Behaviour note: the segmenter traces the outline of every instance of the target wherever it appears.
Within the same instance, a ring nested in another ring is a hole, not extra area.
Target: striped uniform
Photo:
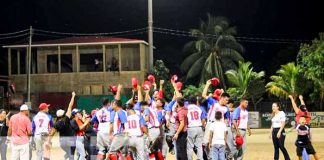
[[[188,110],[188,115],[187,113],[188,121],[188,125],[187,134],[188,132],[187,141],[187,155],[189,160],[190,160],[192,159],[193,149],[195,145],[197,148],[197,158],[202,160],[203,158],[203,151],[202,144],[204,133],[202,129],[202,119],[206,119],[206,114],[202,108],[194,104],[190,104],[187,106]]]
[[[92,123],[97,123],[98,125],[97,141],[97,145],[99,150],[98,154],[102,154],[103,155],[106,149],[106,147],[109,148],[109,138],[106,138],[110,136],[109,135],[110,121],[112,109],[111,107],[104,107],[97,111],[96,113],[91,120]]]
[[[120,110],[111,112],[110,122],[111,124],[109,125],[113,125],[113,133],[114,137],[111,143],[109,153],[115,153],[122,147],[126,145],[126,139],[124,134],[125,132],[125,127],[127,124],[127,114],[125,110],[120,109]]]
[[[147,156],[145,154],[145,144],[142,129],[141,131],[141,127],[147,126],[143,117],[144,116],[136,115],[138,114],[133,114],[128,116],[127,117],[127,123],[125,127],[125,132],[127,132],[129,137],[127,142],[128,146],[132,147],[136,149],[137,158],[140,160],[148,159],[147,158]]]
[[[42,112],[38,112],[34,117],[32,121],[32,131],[35,139],[36,147],[36,152],[37,156],[36,158],[37,160],[41,160],[43,157],[44,153],[49,152],[49,148],[45,147],[44,142],[45,144],[46,138],[47,136],[47,139],[49,134],[51,131],[52,126],[53,128],[53,119],[51,115],[47,113]]]

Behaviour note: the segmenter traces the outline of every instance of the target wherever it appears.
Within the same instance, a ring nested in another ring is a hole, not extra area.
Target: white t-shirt
[[[275,115],[272,119],[271,122],[272,120],[272,127],[275,128],[280,128],[281,126],[281,122],[285,122],[286,118],[286,116],[284,112],[282,111],[281,111]]]
[[[225,145],[225,141],[224,138],[225,134],[224,134],[227,130],[226,124],[222,122],[218,121],[214,122],[210,125],[210,131],[213,132],[212,143],[212,145],[217,144]]]

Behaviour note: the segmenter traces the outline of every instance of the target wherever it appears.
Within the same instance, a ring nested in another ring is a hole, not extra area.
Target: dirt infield
[[[248,147],[247,152],[245,156],[245,160],[269,160],[273,159],[273,147],[272,142],[269,138],[269,129],[254,129],[252,130],[252,134],[248,139]],[[312,128],[311,130],[312,134],[312,138],[314,147],[318,154],[320,158],[320,159],[324,159],[324,137],[323,139],[324,132],[324,128]],[[296,149],[294,144],[296,137],[296,132],[294,131],[286,135],[286,142],[285,144],[289,154],[290,154],[291,159],[297,159],[296,154]],[[53,138],[53,148],[51,152],[51,159],[54,160],[63,160],[63,152],[59,147],[59,143],[57,138]],[[173,155],[168,155],[167,160],[171,160],[175,159]],[[10,159],[10,154],[11,150],[9,146],[8,151],[7,159]],[[280,159],[283,159],[283,156],[280,152]],[[33,159],[35,159],[35,152],[33,152]]]

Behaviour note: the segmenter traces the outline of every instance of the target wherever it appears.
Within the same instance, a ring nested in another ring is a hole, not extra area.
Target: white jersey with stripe
[[[42,133],[50,133],[50,130],[52,126],[51,125],[53,121],[52,122],[52,117],[50,115],[43,112],[38,112],[34,117],[33,119],[34,135],[38,135]]]
[[[128,135],[131,136],[141,136],[143,134],[141,128],[140,120],[141,120],[140,116],[136,114],[131,115],[127,116],[127,123],[125,127],[125,132],[128,132]]]
[[[109,132],[110,120],[111,113],[108,109],[104,107],[105,108],[101,108],[98,112],[97,110],[95,117],[96,115],[99,124],[98,125],[98,131],[101,132]]]
[[[201,117],[202,112],[201,108],[196,105],[192,104],[190,104],[187,106],[188,112],[187,116],[188,118],[188,127],[198,127],[202,126]]]
[[[123,115],[124,113],[127,117],[127,112],[125,110],[121,110],[117,112],[115,112],[113,119],[114,117],[113,126],[113,133],[114,135],[122,133],[124,133],[125,130],[124,129],[122,125],[122,121],[121,123],[122,119],[118,116],[118,112],[124,112]],[[126,116],[125,118],[127,118]],[[125,123],[124,125],[126,125]]]
[[[215,121],[215,114],[218,110],[219,111],[222,113],[222,121],[224,121],[224,114],[229,111],[228,108],[229,107],[223,106],[222,106],[218,103],[214,103],[208,113],[208,117],[207,115],[208,120]]]
[[[145,116],[149,116],[149,122],[147,122],[147,124],[148,128],[157,127],[161,126],[160,125],[158,118],[158,116],[157,111],[153,109],[150,107],[149,107],[145,110],[147,111],[144,111]]]

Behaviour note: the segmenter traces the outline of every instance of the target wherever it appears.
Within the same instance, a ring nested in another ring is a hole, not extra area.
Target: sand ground
[[[272,142],[269,138],[269,129],[252,129],[252,135],[248,137],[248,148],[244,160],[269,160],[273,159],[273,154],[274,150],[273,147]],[[312,128],[312,139],[313,145],[318,154],[320,158],[324,160],[324,128]],[[285,145],[292,160],[297,159],[296,152],[296,148],[294,144],[296,137],[296,132],[294,131],[286,135],[286,141]],[[63,151],[60,149],[58,139],[56,136],[53,140],[53,147],[51,151],[51,160],[63,160]],[[12,152],[9,145],[7,159],[9,160],[11,156],[10,153]],[[175,159],[174,155],[169,154],[167,158],[169,160]],[[280,160],[283,160],[283,156],[280,152]],[[35,159],[35,153],[33,150],[33,159]]]

